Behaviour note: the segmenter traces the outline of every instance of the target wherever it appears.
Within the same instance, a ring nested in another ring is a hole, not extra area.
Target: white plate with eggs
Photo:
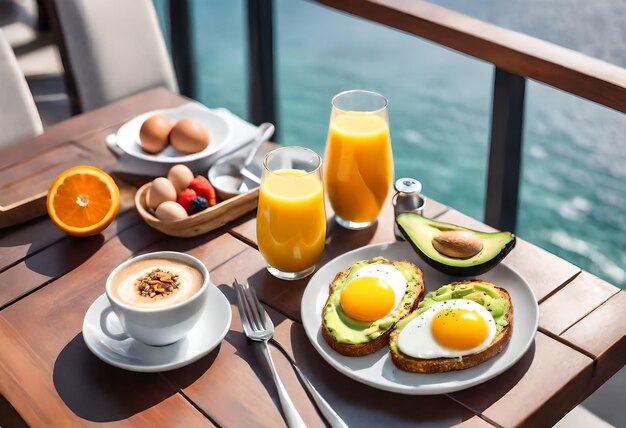
[[[232,134],[229,124],[221,115],[196,102],[190,102],[175,108],[155,110],[140,115],[127,122],[119,128],[116,137],[117,146],[125,153],[136,158],[153,162],[169,164],[192,162],[215,154],[227,145]],[[182,119],[191,119],[201,126],[209,134],[209,144],[205,149],[195,153],[185,154],[178,151],[169,143],[161,152],[151,154],[143,150],[140,141],[140,130],[145,120],[156,115],[165,116],[173,125]]]
[[[396,243],[372,245],[351,251],[336,258],[325,265],[311,278],[303,296],[301,309],[302,321],[307,335],[313,346],[328,363],[343,374],[360,382],[382,390],[411,395],[430,395],[447,393],[468,388],[486,381],[504,372],[517,362],[528,350],[533,342],[537,330],[539,311],[534,294],[525,280],[502,262],[488,272],[477,277],[506,289],[510,294],[514,309],[513,333],[509,344],[501,353],[479,365],[468,369],[453,372],[426,374],[411,373],[400,370],[392,363],[388,346],[377,352],[363,357],[348,357],[335,352],[322,337],[321,328],[322,310],[328,297],[329,286],[336,274],[355,262],[381,256],[389,260],[407,260],[421,268],[424,274],[425,293],[435,290],[444,285],[461,279],[452,277],[435,270],[422,261],[406,241]]]

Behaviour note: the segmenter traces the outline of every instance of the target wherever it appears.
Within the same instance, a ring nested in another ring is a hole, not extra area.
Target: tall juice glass
[[[375,92],[359,90],[352,90],[338,94],[333,98],[328,137],[324,161],[325,165],[324,174],[325,187],[338,224],[349,229],[361,229],[370,226],[377,218],[386,200],[393,178],[393,162],[388,121],[386,98]]]
[[[268,153],[264,160],[257,215],[257,238],[259,249],[267,263],[269,272],[280,279],[300,279],[315,271],[315,265],[324,248],[326,233],[326,220],[321,165],[321,159],[314,151],[301,147],[283,147]]]

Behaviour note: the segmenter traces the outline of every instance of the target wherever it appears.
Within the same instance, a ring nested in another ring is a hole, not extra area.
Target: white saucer
[[[170,370],[185,366],[198,360],[209,353],[219,345],[230,328],[232,315],[229,302],[219,289],[211,285],[205,309],[199,321],[191,330],[186,337],[170,345],[159,347],[148,346],[125,335],[117,317],[112,311],[105,293],[97,298],[88,310],[84,319],[82,332],[84,340],[87,346],[98,358],[111,365],[127,370],[139,372],[158,372]],[[101,315],[105,312],[103,319],[109,334],[105,333],[101,327]]]

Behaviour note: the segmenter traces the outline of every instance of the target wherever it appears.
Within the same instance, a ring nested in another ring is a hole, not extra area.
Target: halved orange
[[[46,205],[49,216],[56,225],[69,235],[78,236],[88,236],[98,234],[112,222],[118,212],[120,199],[119,190],[112,177],[103,171],[92,166],[75,166],[63,172],[56,177],[48,192]]]

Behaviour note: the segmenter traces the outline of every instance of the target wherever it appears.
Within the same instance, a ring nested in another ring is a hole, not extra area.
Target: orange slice
[[[119,190],[112,177],[100,169],[90,166],[77,166],[64,171],[56,177],[48,192],[46,205],[49,216],[56,225],[69,235],[78,236],[88,236],[98,234],[112,222],[118,212],[120,199]]]

